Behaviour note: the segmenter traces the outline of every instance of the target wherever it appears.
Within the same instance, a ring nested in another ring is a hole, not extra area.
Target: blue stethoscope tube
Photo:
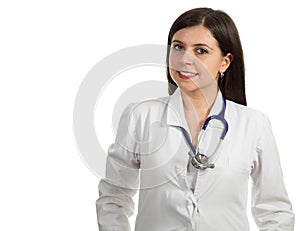
[[[210,163],[208,163],[209,157],[202,153],[197,152],[197,151],[193,145],[189,136],[188,132],[182,127],[180,127],[187,143],[190,146],[191,150],[189,154],[191,157],[191,162],[192,164],[195,168],[203,170],[209,168],[214,168],[216,164]],[[206,130],[208,125],[211,120],[219,120],[223,125],[223,131],[220,137],[220,141],[218,146],[220,145],[221,141],[223,141],[228,131],[228,124],[225,118],[226,103],[226,99],[223,95],[223,107],[221,111],[218,115],[214,115],[210,116],[206,119],[202,128],[204,134]],[[214,150],[216,151],[218,147]]]

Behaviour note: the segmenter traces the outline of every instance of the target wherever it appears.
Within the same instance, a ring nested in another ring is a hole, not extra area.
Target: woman
[[[169,97],[129,105],[121,116],[116,142],[110,146],[107,161],[106,178],[101,180],[99,186],[100,197],[97,201],[98,224],[100,230],[131,230],[127,219],[134,211],[132,197],[140,188],[138,213],[134,230],[152,231],[189,230],[206,230],[244,231],[249,230],[246,210],[249,175],[252,180],[252,212],[259,230],[274,230],[291,231],[294,226],[294,215],[284,184],[278,154],[268,118],[262,113],[246,107],[243,53],[237,29],[229,16],[221,11],[204,8],[197,8],[184,13],[173,24],[169,33],[167,59],[167,74],[169,85]]]

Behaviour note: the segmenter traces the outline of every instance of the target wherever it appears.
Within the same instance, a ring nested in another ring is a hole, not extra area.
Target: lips
[[[199,75],[200,74],[192,72],[184,71],[176,71],[178,72],[178,76],[182,79],[190,79],[195,77]]]

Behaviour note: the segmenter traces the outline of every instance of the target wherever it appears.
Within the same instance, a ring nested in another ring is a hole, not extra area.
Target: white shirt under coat
[[[265,114],[227,100],[225,115],[229,128],[227,135],[215,155],[210,158],[215,165],[215,169],[196,170],[190,165],[188,153],[190,149],[186,142],[179,126],[189,131],[185,118],[180,90],[178,88],[173,95],[153,100],[148,100],[130,105],[126,108],[121,117],[115,143],[109,147],[106,168],[106,177],[100,181],[99,186],[100,195],[96,203],[98,219],[99,231],[126,231],[131,229],[127,218],[134,213],[133,196],[140,188],[138,210],[135,231],[190,231],[194,230],[217,231],[248,231],[247,204],[248,186],[249,178],[252,182],[252,213],[259,230],[270,231],[294,231],[294,214],[284,184],[278,152],[269,121]],[[223,104],[222,95],[220,90],[209,115],[218,114],[222,110]],[[222,127],[217,121],[210,125],[210,130],[221,131]]]

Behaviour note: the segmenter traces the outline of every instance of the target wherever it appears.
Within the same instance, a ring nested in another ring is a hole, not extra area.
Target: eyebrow
[[[198,43],[193,45],[194,46],[204,46],[212,50],[213,50],[211,47],[206,44],[202,43]],[[176,42],[181,44],[185,44],[179,40],[173,40],[172,43]]]

